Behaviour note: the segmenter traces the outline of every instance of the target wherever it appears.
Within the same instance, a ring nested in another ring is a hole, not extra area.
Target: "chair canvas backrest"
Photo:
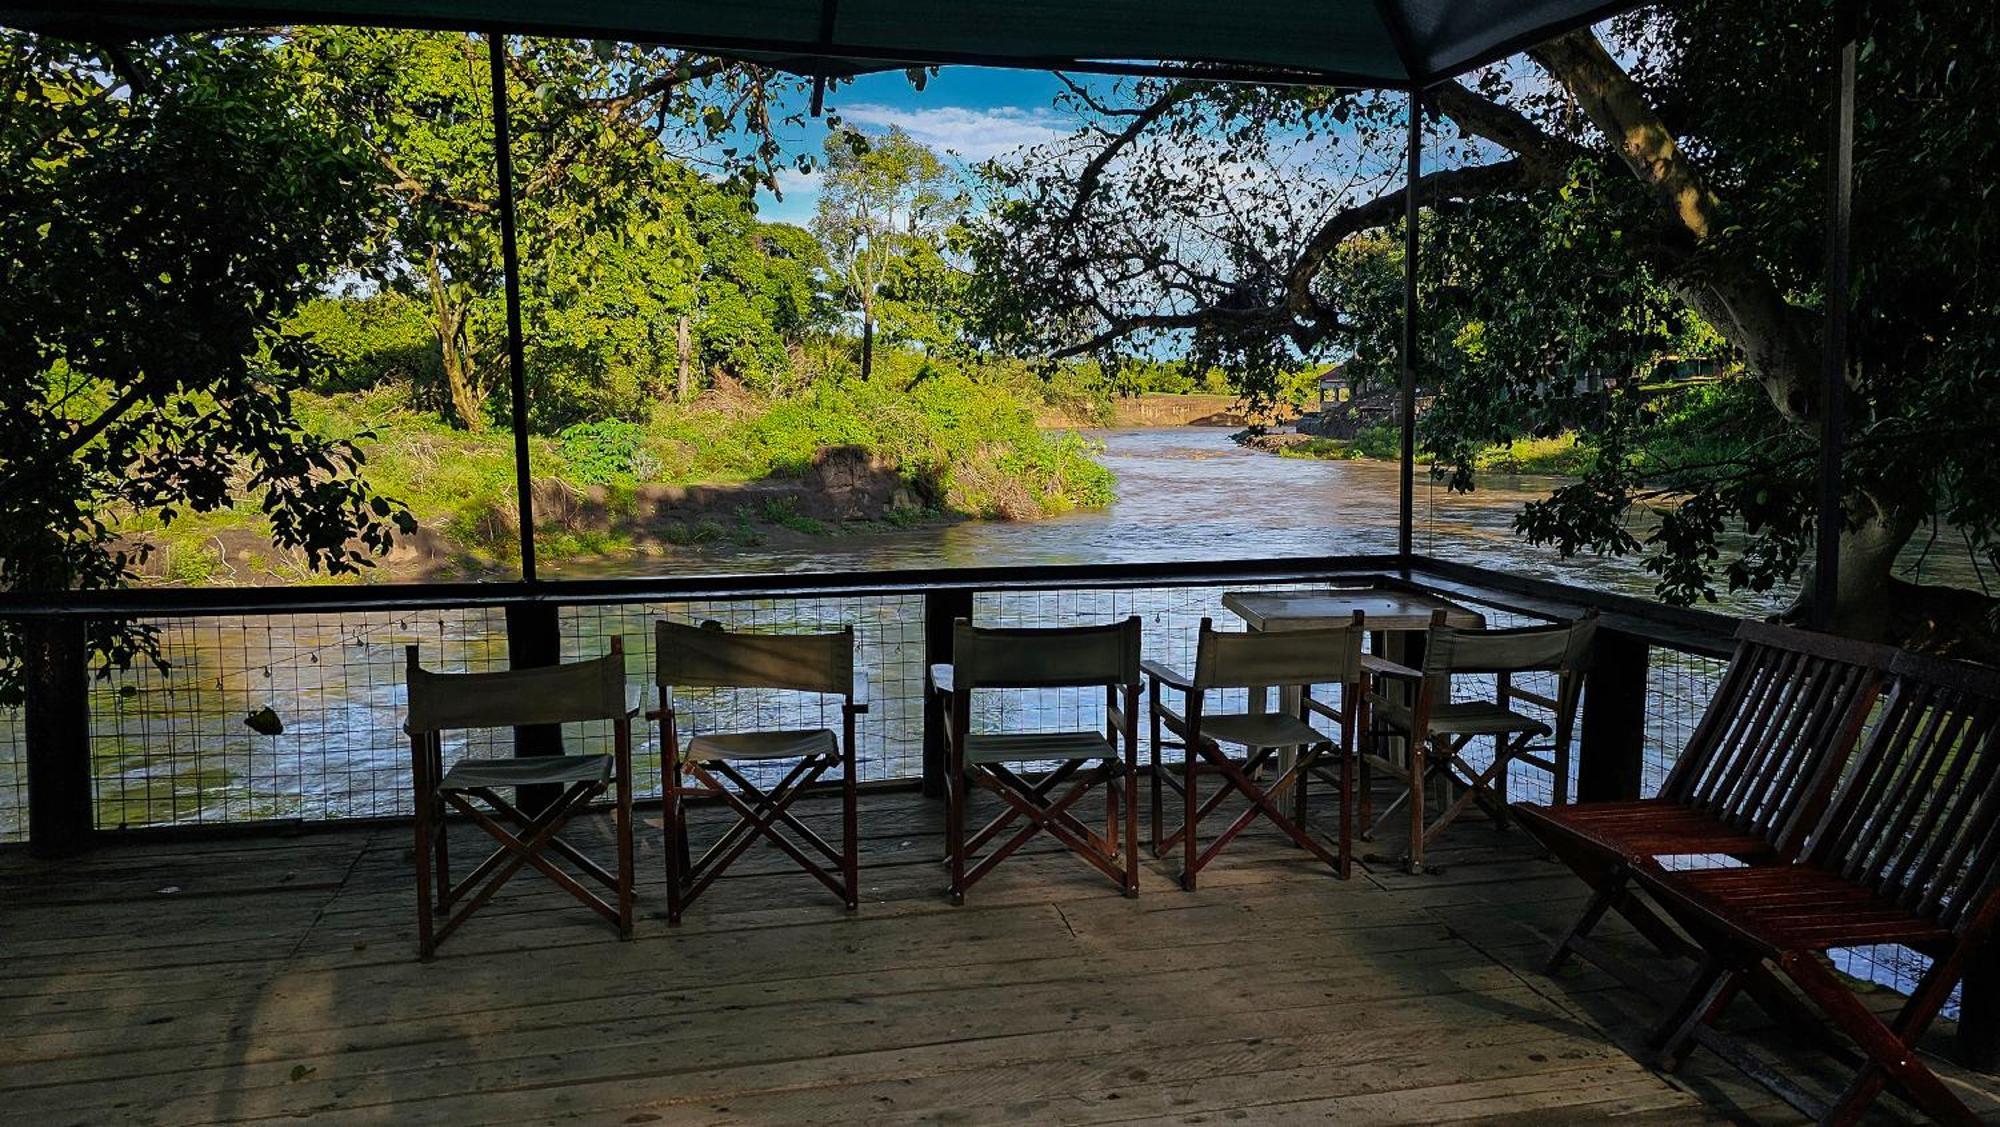
[[[1455,628],[1437,622],[1430,629],[1426,642],[1424,671],[1428,674],[1506,674],[1549,671],[1572,676],[1587,669],[1597,625],[1596,615],[1588,614],[1572,622],[1492,630]]]
[[[1663,784],[1660,796],[1705,811],[1741,832],[1762,836],[1785,854],[1795,854],[1818,821],[1875,704],[1896,650],[1764,623],[1746,622],[1739,627],[1735,654],[1687,745]]]
[[[628,714],[622,639],[613,638],[610,653],[597,659],[560,665],[493,672],[455,673],[427,671],[420,666],[417,646],[407,647],[408,720],[405,727],[411,734],[622,719]]]
[[[953,673],[959,692],[977,688],[1048,688],[1138,684],[1142,621],[1134,615],[1121,622],[1096,626],[1045,628],[978,628],[959,618],[954,625]]]
[[[1813,836],[1811,861],[1865,885],[1917,915],[1962,933],[1975,923],[1990,927],[2000,875],[2000,670],[1901,653],[1894,659],[1891,695]]]
[[[1201,620],[1193,681],[1197,689],[1328,684],[1354,684],[1358,679],[1364,633],[1362,616],[1358,611],[1352,625],[1328,628],[1229,633],[1215,631],[1209,617]]]
[[[663,621],[656,622],[656,681],[665,690],[673,687],[789,690],[801,692],[843,695],[853,692],[854,634],[852,626],[827,634],[757,634],[726,631],[711,623],[698,627]]]

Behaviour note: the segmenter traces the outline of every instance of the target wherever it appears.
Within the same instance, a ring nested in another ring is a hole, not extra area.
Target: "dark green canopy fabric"
[[[169,32],[322,23],[558,35],[649,42],[751,57],[802,73],[834,75],[909,65],[970,64],[1079,71],[1202,74],[1217,78],[1283,79],[1394,88],[1430,85],[1564,31],[1640,5],[1632,0],[986,0],[467,0],[47,0],[25,3],[0,0],[0,25],[75,38],[135,39]]]

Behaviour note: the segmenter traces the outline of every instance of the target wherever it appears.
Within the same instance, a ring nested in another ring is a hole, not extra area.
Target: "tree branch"
[[[1362,232],[1386,226],[1405,215],[1405,189],[1399,187],[1363,203],[1336,212],[1316,231],[1286,276],[1287,304],[1294,315],[1313,319],[1323,312],[1312,292],[1312,282],[1343,241]],[[1420,202],[1436,203],[1485,196],[1530,185],[1536,180],[1520,157],[1494,164],[1442,170],[1428,174],[1417,181]]]
[[[1177,105],[1189,98],[1195,90],[1191,85],[1176,83],[1149,105],[1134,112],[1126,128],[1111,139],[1083,168],[1076,182],[1076,188],[1067,217],[1067,224],[1074,225],[1081,220],[1084,209],[1099,188],[1104,170],[1119,153],[1130,146],[1147,129]]]

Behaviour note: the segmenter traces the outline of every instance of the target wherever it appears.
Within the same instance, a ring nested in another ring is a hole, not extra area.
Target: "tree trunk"
[[[1816,435],[1824,409],[1820,380],[1819,315],[1793,305],[1766,272],[1740,257],[1700,251],[1727,222],[1721,201],[1638,85],[1587,28],[1549,41],[1529,53],[1567,89],[1653,199],[1663,234],[1660,268],[1678,295],[1734,345],[1780,415],[1803,433]],[[1916,522],[1907,515],[1887,508],[1865,490],[1851,491],[1844,503],[1849,523],[1840,538],[1834,628],[1843,635],[1899,642],[1906,636],[1893,571],[1897,555],[1915,532]],[[1787,616],[1802,612],[1814,581],[1808,573],[1799,602]]]
[[[692,357],[691,316],[682,313],[677,322],[677,374],[675,398],[678,403],[688,401],[691,393]]]
[[[483,396],[479,392],[474,359],[466,334],[467,308],[452,301],[443,278],[436,247],[432,247],[426,261],[426,279],[433,318],[433,329],[439,343],[441,359],[451,411],[457,423],[469,431],[477,432],[486,430]]]
[[[863,380],[869,379],[872,372],[872,354],[874,338],[874,323],[872,317],[864,315],[864,329],[862,342],[861,375]]]

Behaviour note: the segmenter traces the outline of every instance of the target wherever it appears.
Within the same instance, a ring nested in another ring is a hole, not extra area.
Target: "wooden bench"
[[[1691,956],[1697,953],[1630,889],[1632,867],[1659,857],[1729,857],[1750,864],[1772,864],[1797,856],[1806,830],[1819,818],[1875,704],[1897,650],[1764,623],[1746,622],[1737,631],[1735,651],[1724,677],[1656,798],[1568,805],[1513,804],[1519,822],[1594,889],[1583,913],[1557,941],[1546,963],[1552,972],[1577,953],[1615,970],[1587,941],[1607,911],[1616,909],[1663,952]]]
[[[1711,1049],[1822,1123],[1855,1123],[1887,1083],[1942,1123],[1975,1123],[1977,1119],[1912,1050],[2000,919],[2000,670],[1899,653],[1894,659],[1889,697],[1794,863],[1673,871],[1652,862],[1634,866],[1635,879],[1702,945],[1705,961],[1684,1001],[1664,1028],[1665,1063],[1672,1068],[1697,1044]],[[1865,1058],[1846,1088],[1830,1104],[1816,1100],[1712,1025],[1740,988],[1764,997],[1785,989],[1779,972],[1816,1005],[1828,1024],[1853,1040]],[[1933,960],[1898,1013],[1886,1024],[1858,999],[1824,957],[1831,950],[1879,944],[1905,944]]]

